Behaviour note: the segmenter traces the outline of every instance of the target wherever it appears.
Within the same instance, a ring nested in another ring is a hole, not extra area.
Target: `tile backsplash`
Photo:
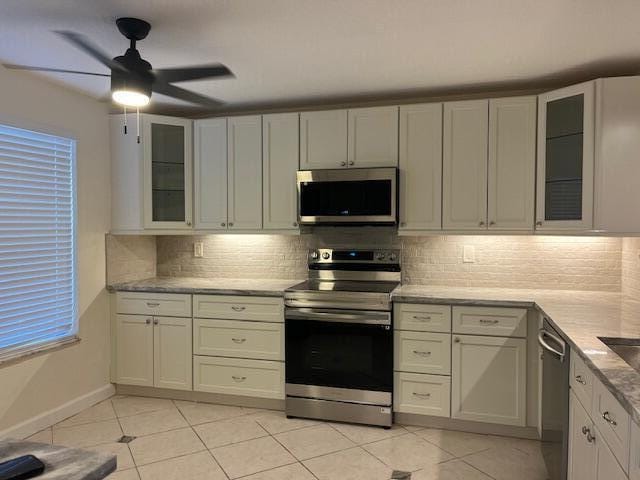
[[[627,296],[640,300],[640,238],[624,238],[622,241],[622,263],[621,267],[622,287],[622,293]]]
[[[306,255],[309,248],[320,246],[402,248],[403,284],[416,284],[621,291],[624,283],[626,290],[640,292],[640,268],[623,254],[623,239],[604,237],[512,236],[444,236],[398,237],[393,230],[374,228],[348,229],[329,228],[314,231],[313,235],[288,236],[284,235],[231,235],[143,237],[107,236],[109,282],[132,280],[156,275],[223,278],[266,278],[297,279],[306,277]],[[193,242],[204,242],[204,257],[196,258],[193,254]],[[467,256],[473,255],[473,262],[465,263],[463,257],[466,246]],[[638,247],[628,246],[627,250],[637,251]],[[624,239],[629,245],[637,239]],[[157,265],[150,265],[155,257]]]

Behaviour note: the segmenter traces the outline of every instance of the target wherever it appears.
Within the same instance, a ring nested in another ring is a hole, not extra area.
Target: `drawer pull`
[[[232,338],[232,340],[234,343],[241,344],[245,342],[246,340],[246,338]]]
[[[414,314],[413,319],[420,321],[429,321],[431,320],[431,316],[423,316],[415,315]]]
[[[611,417],[609,411],[605,411],[602,415],[602,417],[605,421],[613,426],[617,426],[617,422],[613,419]]]
[[[243,306],[232,306],[231,308],[235,311],[240,312],[245,310],[247,308]]]
[[[432,355],[430,351],[423,351],[413,350],[413,352],[415,355],[424,356],[424,357]]]
[[[146,305],[151,308],[157,307],[161,304],[158,302],[146,302]]]
[[[488,324],[493,325],[499,323],[499,320],[493,319],[481,319],[478,321],[482,324]]]
[[[247,377],[245,376],[238,376],[232,375],[232,379],[237,382],[241,382],[245,381]]]
[[[151,318],[146,318],[145,321],[145,322],[148,326],[151,322]]]
[[[581,375],[576,375],[575,378],[576,382],[582,385],[586,385],[587,382],[585,381]]]
[[[419,398],[430,398],[432,394],[428,393],[413,392],[413,395]]]

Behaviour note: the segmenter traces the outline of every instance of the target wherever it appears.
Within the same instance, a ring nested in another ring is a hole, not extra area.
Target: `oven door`
[[[375,404],[390,405],[393,382],[393,337],[390,312],[302,308],[287,308],[285,314],[285,336],[286,394],[292,396]]]
[[[297,172],[299,223],[304,225],[329,224],[386,224],[391,225],[397,223],[397,168],[372,168],[365,169],[315,170]]]

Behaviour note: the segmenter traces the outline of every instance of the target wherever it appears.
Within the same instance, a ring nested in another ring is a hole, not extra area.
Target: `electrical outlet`
[[[204,248],[203,246],[203,242],[194,242],[194,257],[198,258],[202,258],[203,256],[203,252]]]
[[[471,245],[464,245],[463,248],[463,263],[475,263],[475,246]]]

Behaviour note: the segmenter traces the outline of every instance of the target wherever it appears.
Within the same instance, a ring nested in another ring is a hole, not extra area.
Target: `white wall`
[[[0,432],[13,426],[103,387],[109,383],[109,321],[108,298],[105,288],[105,232],[109,231],[110,213],[110,162],[108,136],[107,105],[90,98],[45,81],[30,73],[9,71],[0,66],[0,123],[72,137],[77,140],[78,232],[78,299],[80,343],[51,353],[20,362],[0,367]]]

